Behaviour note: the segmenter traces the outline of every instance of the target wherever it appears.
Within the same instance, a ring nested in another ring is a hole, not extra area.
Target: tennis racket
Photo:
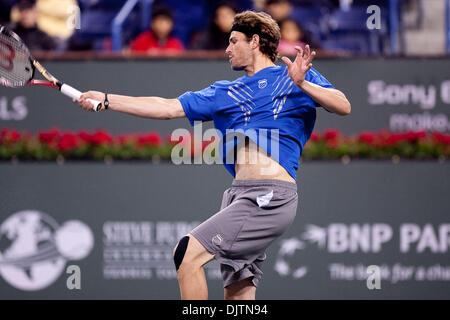
[[[19,36],[4,26],[0,25],[0,84],[4,86],[14,88],[28,86],[46,86],[58,90],[65,95],[71,98],[78,100],[82,93],[78,90],[58,80],[45,69],[37,60],[33,58],[25,43],[21,40]],[[101,110],[102,103],[95,100],[87,99],[93,106],[93,110],[97,112]],[[36,80],[34,78],[37,69],[46,80]]]

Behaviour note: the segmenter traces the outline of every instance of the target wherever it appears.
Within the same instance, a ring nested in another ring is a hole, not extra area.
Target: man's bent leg
[[[203,267],[203,265],[212,260],[214,256],[206,250],[196,238],[189,233],[188,239],[181,239],[174,251],[174,260],[177,268],[179,287],[180,287],[181,299],[186,300],[200,300],[208,298],[208,292],[205,274]]]
[[[255,300],[256,287],[254,285],[252,281],[252,277],[250,277],[231,284],[224,289],[224,298],[227,300]]]

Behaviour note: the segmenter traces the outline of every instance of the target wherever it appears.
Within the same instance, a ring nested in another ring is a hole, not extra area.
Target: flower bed
[[[309,141],[305,146],[303,156],[304,159],[336,159],[345,156],[355,159],[389,159],[393,158],[420,159],[446,159],[450,154],[450,135],[437,132],[426,133],[425,131],[397,133],[393,133],[386,130],[382,130],[378,132],[363,132],[357,135],[349,136],[343,136],[338,130],[332,129],[328,129],[323,134],[313,133]]]
[[[0,132],[0,160],[53,160],[57,159],[92,160],[137,160],[170,160],[172,147],[179,143],[189,143],[194,146],[192,139],[188,136],[182,138],[178,141],[171,141],[169,137],[164,138],[157,132],[135,134],[113,135],[104,130],[92,132],[81,131],[77,132],[63,131],[56,129],[40,132],[36,134],[3,128]],[[337,130],[329,129],[320,133],[314,132],[304,149],[303,160],[322,159],[390,159],[394,158],[421,159],[437,159],[444,160],[450,156],[450,135],[437,132],[427,133],[423,131],[416,132],[394,133],[384,130],[377,132],[363,132],[357,135],[345,136]],[[200,148],[191,148],[191,156],[203,151],[209,142],[203,142]]]

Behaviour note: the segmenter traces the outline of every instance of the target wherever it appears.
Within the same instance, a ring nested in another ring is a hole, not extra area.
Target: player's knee
[[[189,236],[183,236],[185,237],[181,238],[173,252],[173,257],[175,265],[176,270],[178,271],[185,256],[188,245],[189,240]]]

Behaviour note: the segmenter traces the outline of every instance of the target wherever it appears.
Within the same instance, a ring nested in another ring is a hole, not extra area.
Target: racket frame
[[[19,87],[25,85],[35,86],[33,85],[45,86],[53,88],[59,91],[65,95],[77,100],[79,100],[82,93],[78,90],[68,85],[61,82],[43,67],[31,54],[29,50],[21,38],[15,33],[4,26],[0,25],[0,33],[12,38],[16,41],[25,52],[28,56],[31,66],[31,76],[24,84],[18,85],[17,84],[9,85],[11,87]],[[103,104],[99,101],[91,99],[87,99],[93,106],[93,111],[99,112],[102,108]],[[39,72],[47,81],[34,79],[36,68]]]

